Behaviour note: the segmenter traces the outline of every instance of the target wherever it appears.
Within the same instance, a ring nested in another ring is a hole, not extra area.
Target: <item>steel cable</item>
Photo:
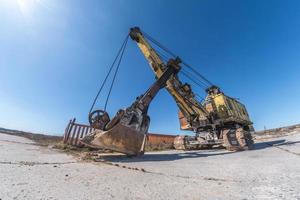
[[[130,35],[127,35],[120,57],[115,71],[112,82],[111,83],[111,84],[108,95],[107,96],[104,108],[104,111],[106,111],[107,106],[110,95],[115,81],[116,77],[117,74],[119,69],[122,58],[125,51],[129,36]]]
[[[169,54],[173,57],[175,58],[177,57],[176,54],[175,54],[171,51],[165,47],[163,45],[153,38],[148,34],[144,32],[142,32],[145,36],[147,38],[153,43]],[[184,65],[192,71],[202,79],[207,82],[210,86],[214,85],[214,84],[201,74],[194,68],[190,65],[186,63],[186,62],[182,60],[182,64]]]
[[[95,97],[89,112],[90,114],[91,112],[92,111],[99,96],[108,78],[117,60],[121,52],[124,47],[125,43],[127,43],[128,37],[128,35],[127,35],[120,48],[118,51],[117,55],[114,60],[110,67],[108,72],[104,80],[101,85],[100,89],[98,91],[96,96]]]

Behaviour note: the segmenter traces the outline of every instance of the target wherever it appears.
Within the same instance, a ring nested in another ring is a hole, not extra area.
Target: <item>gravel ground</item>
[[[20,137],[2,134],[0,133],[0,200],[13,199],[68,199],[72,200],[93,199],[203,199],[289,199],[300,199],[300,133],[288,136],[258,141],[255,146],[255,150],[234,153],[221,149],[188,152],[176,151],[150,152],[139,158],[130,158],[118,155],[105,155],[97,162],[83,162],[72,156],[36,144],[31,140]]]

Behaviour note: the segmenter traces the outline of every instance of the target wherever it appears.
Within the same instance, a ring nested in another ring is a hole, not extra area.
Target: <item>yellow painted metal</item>
[[[137,44],[140,49],[150,65],[150,66],[155,73],[157,78],[159,78],[163,73],[162,68],[161,70],[161,65],[163,65],[164,64],[160,58],[153,49],[147,42],[142,35],[138,33],[139,41]]]
[[[218,113],[218,117],[226,121],[227,120],[228,120],[247,123],[251,124],[250,118],[244,105],[235,99],[225,95],[222,93],[217,94],[209,95],[210,99],[211,99],[211,103],[206,105],[206,109],[210,112],[213,112]]]
[[[195,116],[199,116],[200,119],[205,119],[206,117],[206,111],[202,109],[202,106],[196,101],[195,101],[193,97],[191,99],[187,99],[182,96],[176,88],[174,88],[174,82],[181,84],[181,82],[176,78],[178,77],[174,76],[167,82],[166,88],[175,100],[181,111],[185,113],[190,116],[194,115]],[[138,40],[137,44],[143,54],[146,58],[151,68],[154,72],[157,78],[158,78],[162,75],[163,71],[164,63],[156,52],[145,39],[141,33],[137,33]],[[193,105],[189,102],[192,101],[194,105]]]
[[[236,100],[221,93],[215,94],[209,94],[206,98],[206,100],[203,105],[195,99],[192,91],[189,92],[185,91],[190,89],[186,85],[181,83],[177,76],[173,76],[168,80],[166,84],[166,88],[171,95],[175,100],[180,110],[179,119],[180,119],[181,129],[186,130],[192,130],[191,124],[187,125],[188,121],[186,117],[195,117],[191,120],[207,120],[209,113],[217,113],[219,119],[220,119],[224,122],[236,122],[246,124],[253,124],[250,120],[245,106]],[[146,58],[151,68],[154,72],[157,79],[161,76],[164,70],[165,65],[159,56],[144,37],[141,32],[136,32],[136,38],[137,44],[143,54]],[[183,96],[182,93],[189,93],[192,94],[188,96]]]

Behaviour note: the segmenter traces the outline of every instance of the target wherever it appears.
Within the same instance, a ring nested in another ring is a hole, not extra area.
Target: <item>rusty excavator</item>
[[[118,53],[119,59],[118,65],[115,71],[114,79],[116,74],[129,37],[136,43],[148,62],[155,75],[156,80],[150,88],[142,95],[135,100],[132,105],[125,109],[120,109],[115,116],[111,119],[106,111],[106,103],[104,110],[96,110],[92,111],[96,100],[107,78],[107,75],[95,99],[89,114],[89,122],[95,131],[83,138],[81,142],[87,145],[95,148],[108,149],[126,154],[132,156],[143,155],[147,138],[148,129],[150,122],[150,118],[147,114],[148,108],[152,100],[161,88],[165,88],[174,99],[179,109],[178,114],[181,130],[191,131],[195,132],[195,136],[185,135],[176,136],[174,143],[175,149],[186,150],[194,150],[213,147],[215,145],[221,145],[231,151],[247,150],[253,148],[253,142],[251,134],[252,124],[245,106],[237,100],[224,94],[219,87],[213,84],[196,70],[178,57],[146,33],[141,31],[138,27],[133,27],[130,31]],[[201,102],[197,98],[191,87],[188,83],[182,83],[179,78],[178,74],[183,74],[197,85],[201,84],[206,86],[205,90],[207,94],[206,98]],[[169,58],[152,47],[155,45],[170,56]],[[190,69],[189,73],[184,69]],[[111,72],[111,67],[108,74]]]

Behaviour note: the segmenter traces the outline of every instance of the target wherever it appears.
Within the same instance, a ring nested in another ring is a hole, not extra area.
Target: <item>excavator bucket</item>
[[[134,104],[128,108],[124,110],[120,109],[114,117],[110,121],[108,115],[105,111],[97,110],[91,113],[91,126],[95,128],[95,131],[81,139],[81,142],[86,145],[95,148],[106,149],[126,154],[130,156],[136,156],[143,155],[145,147],[150,120],[149,116],[143,112],[139,112],[135,107],[136,104]]]
[[[132,105],[125,109],[120,109],[114,117],[110,121],[108,115],[105,111],[95,111],[90,114],[90,123],[94,128],[98,128],[94,133],[87,136],[82,139],[81,142],[89,146],[94,147],[105,149],[109,149],[115,151],[127,154],[127,155],[134,156],[143,155],[145,147],[146,139],[150,122],[150,118],[147,114],[148,108],[152,100],[158,92],[158,91],[164,87],[168,79],[173,75],[178,72],[180,68],[177,65],[176,60],[170,60],[167,69],[144,94],[140,96],[134,101]],[[96,116],[92,117],[95,112]]]
[[[107,149],[126,154],[132,156],[136,156],[143,155],[146,141],[146,134],[139,132],[135,129],[131,128],[120,123],[119,123],[111,129],[107,131],[97,130],[96,128],[95,132],[87,136],[80,141],[88,146],[96,148]]]

